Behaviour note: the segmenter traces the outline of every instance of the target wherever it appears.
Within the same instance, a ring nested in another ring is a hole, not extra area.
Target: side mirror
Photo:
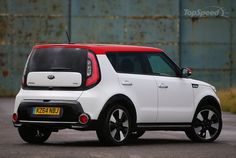
[[[189,68],[183,68],[181,69],[182,75],[182,77],[185,78],[189,77],[192,73],[192,70]]]

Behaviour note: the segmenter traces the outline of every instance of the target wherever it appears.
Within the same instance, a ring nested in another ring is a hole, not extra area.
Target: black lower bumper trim
[[[41,121],[23,120],[19,120],[18,122],[14,123],[13,123],[15,127],[23,127],[21,126],[30,127],[42,127],[52,129],[58,129],[56,130],[68,128],[70,129],[83,130],[96,130],[99,125],[99,121],[95,120],[91,120],[85,125],[83,125],[78,122],[68,122],[50,121]]]
[[[79,102],[75,101],[61,101],[53,100],[49,101],[39,100],[24,100],[19,106],[17,113],[18,113],[18,119],[21,120],[40,121],[48,121],[67,122],[78,122],[78,116],[84,112]],[[33,112],[34,108],[36,108],[37,107],[59,107],[61,110],[60,115],[35,115]]]
[[[191,123],[138,123],[137,126],[137,128],[147,130],[147,131],[150,130],[150,131],[153,130],[164,130],[179,131],[186,130],[184,129],[189,128],[191,127]]]

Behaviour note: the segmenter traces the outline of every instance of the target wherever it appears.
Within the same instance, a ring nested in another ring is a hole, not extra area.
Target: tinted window
[[[72,48],[49,48],[41,49],[43,48],[39,49],[35,49],[32,53],[28,64],[28,71],[64,71],[77,72],[81,72],[82,74],[82,70],[85,68],[86,62],[86,51],[84,50]]]
[[[140,53],[108,53],[107,56],[115,70],[120,73],[126,73],[143,74],[145,72],[143,66],[143,61],[142,54]]]
[[[160,53],[155,53],[157,54],[152,53],[148,53],[150,54],[147,54],[147,58],[150,64],[151,69],[153,74],[155,74],[163,76],[169,76],[176,77],[177,75],[173,65],[170,62],[167,58]]]

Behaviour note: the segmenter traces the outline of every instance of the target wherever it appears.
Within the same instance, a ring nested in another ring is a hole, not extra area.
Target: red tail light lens
[[[25,87],[26,85],[26,79],[23,74],[21,83],[22,87]]]
[[[100,79],[100,75],[99,70],[98,63],[94,54],[90,52],[88,52],[87,67],[87,74],[86,85],[87,87],[95,85]]]
[[[17,114],[15,112],[12,116],[12,120],[14,123],[17,122],[18,118]]]
[[[22,87],[26,87],[27,86],[27,82],[26,71],[29,60],[30,57],[32,53],[31,51],[30,55],[29,55],[24,68],[21,82]]]

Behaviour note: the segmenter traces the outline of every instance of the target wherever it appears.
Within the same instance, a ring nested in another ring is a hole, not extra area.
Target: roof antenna
[[[71,37],[67,31],[66,32],[67,37],[68,41],[68,44],[71,44]]]

